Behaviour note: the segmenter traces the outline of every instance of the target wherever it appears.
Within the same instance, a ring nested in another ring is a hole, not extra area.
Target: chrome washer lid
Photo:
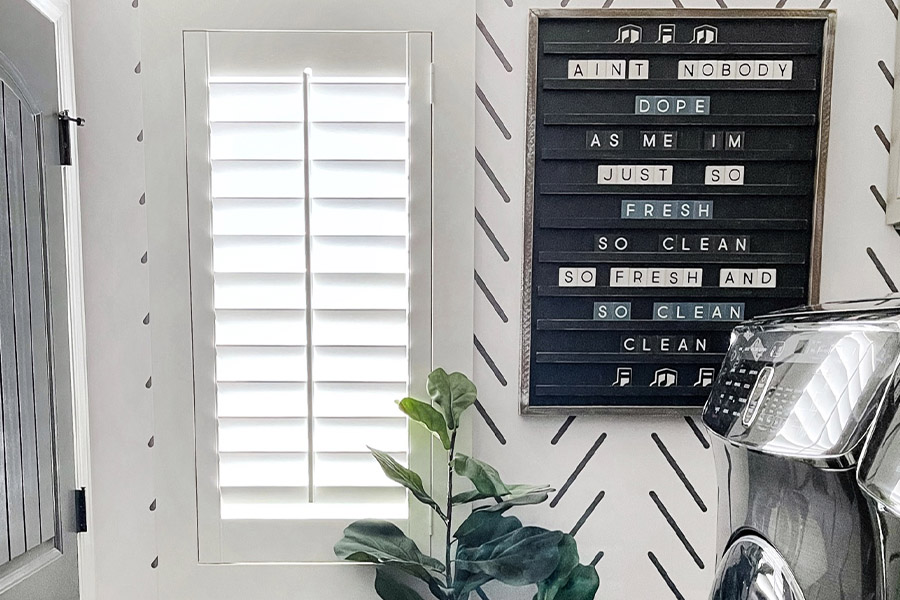
[[[729,546],[718,564],[713,590],[709,600],[804,600],[804,596],[789,567],[779,552],[761,537],[754,535],[748,535],[738,539]]]

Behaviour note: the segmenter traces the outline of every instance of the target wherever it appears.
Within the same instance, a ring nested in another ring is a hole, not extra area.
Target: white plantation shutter
[[[367,451],[366,444],[388,451],[404,463],[408,449],[406,422],[393,403],[407,391],[409,231],[408,195],[408,87],[405,78],[311,78],[308,96],[309,126],[303,126],[304,93],[302,80],[210,79],[209,94],[216,364],[218,396],[219,479],[223,519],[407,517],[406,491],[388,480]],[[310,223],[305,223],[304,145],[309,148]],[[306,231],[311,234],[310,277],[305,272]],[[307,353],[311,347],[312,379],[307,377]],[[312,310],[306,310],[307,293],[312,297]]]
[[[209,34],[206,98],[206,181],[196,187],[206,210],[194,206],[196,194],[191,195],[192,292],[197,413],[199,504],[202,534],[205,508],[217,515],[222,545],[251,531],[276,531],[269,526],[253,530],[253,522],[316,522],[317,531],[338,531],[353,518],[385,518],[402,524],[410,515],[406,490],[386,478],[367,450],[367,445],[386,451],[403,464],[409,463],[410,431],[394,402],[408,394],[410,377],[411,221],[411,93],[405,33],[398,61],[379,53],[373,75],[365,69],[366,51],[342,66],[328,68],[337,58],[329,54],[320,71],[314,56],[283,56],[281,71],[264,51],[257,69],[245,53],[229,54],[237,34]],[[194,156],[189,138],[189,173],[195,173]],[[223,49],[225,66],[217,66],[216,47]],[[306,81],[298,75],[310,64],[314,66]],[[310,558],[276,553],[295,561]],[[240,551],[235,559],[254,560]],[[298,45],[316,54],[302,39]],[[337,538],[323,540],[329,547]]]

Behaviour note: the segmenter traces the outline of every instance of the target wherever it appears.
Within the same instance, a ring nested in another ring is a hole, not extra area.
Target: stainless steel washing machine
[[[876,585],[880,600],[900,600],[900,377],[889,390],[880,410],[862,455],[857,473],[859,484],[866,494],[872,508],[871,513],[876,547]]]
[[[877,520],[865,493],[857,483],[856,467],[876,413],[891,386],[900,355],[900,300],[893,299],[806,307],[764,316],[737,327],[733,334],[731,347],[703,412],[703,420],[712,433],[719,486],[717,548],[719,558],[711,600],[879,600]]]

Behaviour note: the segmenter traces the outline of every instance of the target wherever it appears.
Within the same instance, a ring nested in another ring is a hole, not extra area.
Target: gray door
[[[75,484],[74,442],[67,328],[67,288],[62,203],[62,168],[59,164],[57,117],[59,109],[55,26],[25,0],[0,0],[0,597],[4,600],[69,600],[78,598],[77,549],[74,518]]]

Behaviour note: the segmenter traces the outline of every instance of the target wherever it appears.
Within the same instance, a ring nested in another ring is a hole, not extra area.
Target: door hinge
[[[59,142],[60,164],[64,166],[72,166],[71,135],[71,124],[75,123],[76,126],[80,127],[84,126],[85,122],[84,118],[74,117],[70,115],[68,110],[63,110],[58,115]]]
[[[75,495],[75,524],[77,533],[84,533],[88,531],[87,516],[86,488],[83,487],[74,491]]]

